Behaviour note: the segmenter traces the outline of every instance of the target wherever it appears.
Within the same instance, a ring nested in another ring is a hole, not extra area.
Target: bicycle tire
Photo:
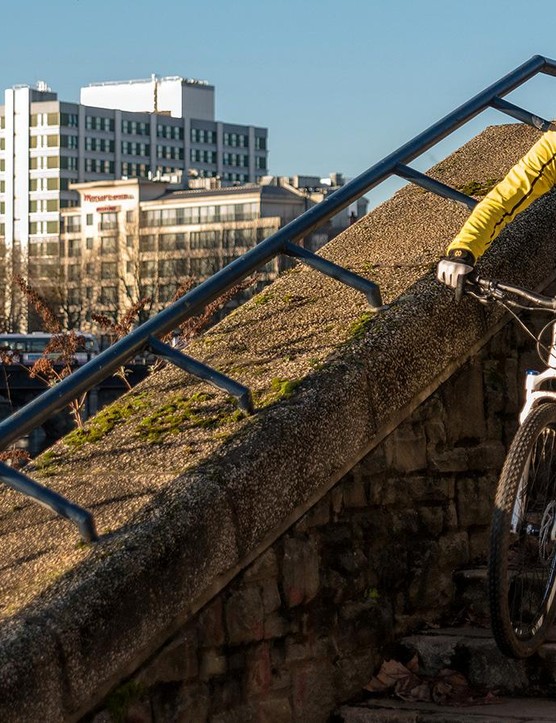
[[[488,572],[488,584],[492,631],[499,649],[506,655],[513,658],[525,658],[535,653],[543,642],[554,617],[556,606],[556,543],[553,539],[556,531],[556,403],[543,403],[533,409],[519,429],[511,445],[499,479],[491,527]],[[524,509],[520,524],[512,532],[512,515],[519,490]]]

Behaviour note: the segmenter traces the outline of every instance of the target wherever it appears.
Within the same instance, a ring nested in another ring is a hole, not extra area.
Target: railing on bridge
[[[51,415],[116,371],[120,366],[143,351],[147,350],[226,391],[237,398],[239,406],[249,413],[254,411],[250,392],[246,387],[159,340],[189,317],[197,313],[209,303],[279,254],[285,254],[363,292],[372,308],[379,310],[382,306],[380,291],[377,285],[303,248],[295,243],[392,175],[403,178],[441,196],[464,204],[471,210],[476,203],[474,199],[408,166],[410,162],[487,108],[492,108],[543,131],[556,128],[551,122],[507,101],[503,97],[539,73],[556,76],[556,61],[537,55],[465,103],[423,132],[247,252],[140,326],[62,381],[0,423],[0,451],[44,422]],[[97,540],[93,518],[91,514],[4,463],[0,463],[0,480],[14,489],[32,498],[75,523],[85,541]]]

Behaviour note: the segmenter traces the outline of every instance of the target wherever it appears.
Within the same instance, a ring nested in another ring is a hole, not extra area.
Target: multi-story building
[[[33,276],[39,286],[62,312],[68,325],[77,328],[97,330],[91,322],[91,312],[97,312],[115,319],[141,298],[149,297],[146,313],[152,313],[169,302],[185,279],[200,282],[296,217],[322,198],[323,188],[300,188],[291,184],[289,179],[275,179],[268,177],[263,183],[225,186],[217,179],[191,180],[189,189],[175,189],[169,184],[138,179],[77,184],[71,187],[81,198],[79,206],[62,210],[62,229],[59,245],[43,246],[40,255],[31,258]],[[315,250],[355,219],[346,214],[304,240],[305,246]],[[256,281],[246,295],[260,289],[290,264],[286,257],[276,257],[260,270]]]
[[[214,87],[205,82],[176,77],[158,78],[153,76],[150,80],[95,84],[82,89],[80,103],[63,102],[42,82],[34,88],[20,86],[5,90],[5,105],[0,108],[0,231],[5,253],[14,257],[4,262],[16,273],[25,269],[25,257],[36,253],[32,246],[56,243],[60,232],[61,212],[78,204],[78,193],[70,187],[76,183],[114,180],[124,178],[156,178],[169,175],[180,177],[219,177],[228,182],[254,182],[267,173],[267,129],[216,121],[214,115]]]

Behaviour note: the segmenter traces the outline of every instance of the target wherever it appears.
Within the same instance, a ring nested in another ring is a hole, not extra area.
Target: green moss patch
[[[128,396],[117,402],[102,410],[96,415],[92,419],[84,428],[76,429],[65,437],[64,442],[70,449],[77,449],[88,443],[93,443],[98,441],[111,431],[118,425],[127,420],[139,412],[143,411],[147,408],[148,404],[144,393],[136,395]]]

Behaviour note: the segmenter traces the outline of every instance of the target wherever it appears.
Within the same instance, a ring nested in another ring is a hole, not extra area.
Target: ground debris
[[[497,703],[498,699],[492,690],[485,693],[472,690],[465,676],[461,673],[448,668],[442,670],[434,676],[426,676],[420,673],[418,657],[416,654],[408,663],[404,664],[396,660],[385,660],[377,674],[373,676],[363,690],[373,695],[392,694],[399,699],[410,702],[431,702],[439,705],[452,706],[466,706]]]

